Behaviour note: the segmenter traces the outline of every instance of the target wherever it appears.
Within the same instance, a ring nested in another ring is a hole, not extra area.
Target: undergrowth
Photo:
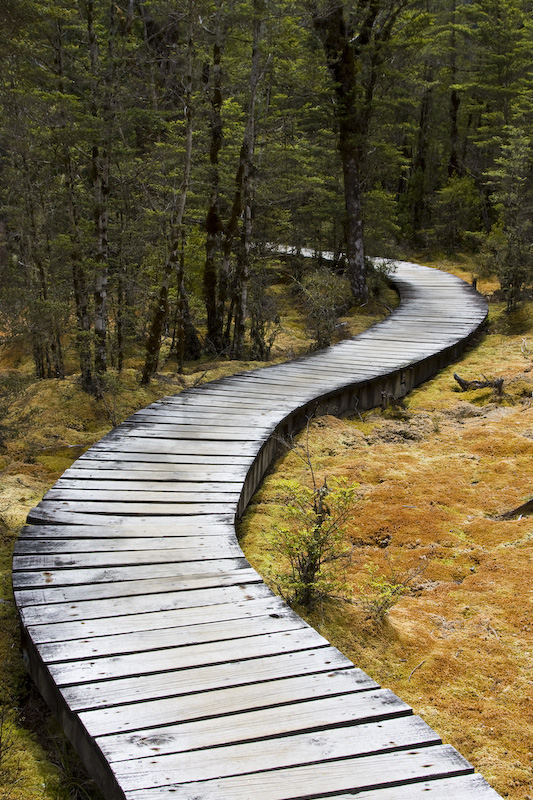
[[[351,601],[324,598],[309,612],[301,610],[307,620],[377,681],[389,686],[447,740],[458,748],[504,797],[514,800],[533,799],[533,711],[530,700],[533,641],[531,575],[533,568],[532,516],[504,519],[502,515],[532,499],[530,476],[533,450],[533,303],[526,303],[516,311],[507,313],[503,302],[491,302],[487,333],[456,365],[452,365],[407,398],[403,409],[389,405],[351,420],[314,419],[309,428],[308,451],[318,474],[359,484],[361,496],[344,534],[344,548],[353,552],[345,572],[347,596]],[[260,571],[266,569],[265,536],[281,522],[275,487],[280,480],[306,482],[305,467],[295,453],[284,453],[260,489],[241,524],[241,540],[248,558]],[[501,395],[490,387],[462,392],[452,375],[455,371],[468,380],[504,378]],[[472,276],[470,263],[459,269],[464,278]],[[495,287],[481,285],[489,296]]]
[[[247,360],[239,362],[212,358],[186,364],[182,375],[176,373],[176,364],[168,357],[169,341],[163,343],[161,368],[149,387],[141,387],[139,381],[144,355],[141,346],[128,357],[121,374],[111,369],[103,382],[100,400],[89,396],[81,390],[75,368],[76,359],[71,342],[65,342],[66,362],[71,371],[64,380],[52,379],[37,381],[32,377],[31,351],[21,336],[0,344],[0,799],[12,800],[102,800],[27,678],[19,651],[19,634],[11,586],[11,560],[15,539],[28,514],[67,467],[92,444],[136,410],[160,398],[237,372],[265,366],[265,362]],[[307,332],[302,310],[296,307],[281,279],[272,288],[278,304],[280,318],[275,340],[269,344],[271,363],[282,361],[309,351],[314,344]],[[338,321],[332,334],[333,341],[360,332],[383,316],[383,308],[377,300],[363,309],[353,309]]]

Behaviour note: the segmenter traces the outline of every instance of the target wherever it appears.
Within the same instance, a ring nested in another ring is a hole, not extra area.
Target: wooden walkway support
[[[457,358],[486,317],[486,304],[472,288],[449,274],[407,263],[399,263],[395,279],[403,300],[395,314],[357,337],[300,360],[228,378],[166,398],[133,415],[77,460],[30,514],[15,548],[13,582],[23,630],[23,648],[29,671],[108,800],[283,800],[357,797],[361,800],[488,800],[499,797],[473,768],[389,690],[381,688],[271,593],[243,556],[234,532],[234,518],[242,513],[276,451],[275,435],[300,429],[311,414],[348,414],[379,405],[383,391],[398,398]]]

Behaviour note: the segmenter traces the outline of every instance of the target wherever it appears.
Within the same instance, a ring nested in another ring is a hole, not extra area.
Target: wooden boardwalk
[[[30,514],[16,546],[13,577],[16,600],[22,622],[24,652],[29,671],[108,800],[279,800],[357,796],[362,800],[488,800],[499,797],[473,768],[389,690],[381,688],[271,593],[245,559],[235,537],[234,518],[241,514],[275,453],[274,434],[286,434],[302,427],[310,414],[345,414],[378,405],[383,391],[399,398],[459,355],[486,316],[485,302],[467,284],[445,273],[401,262],[395,278],[403,303],[392,316],[356,338],[297,361],[231,377],[166,398],[133,415],[77,460]]]

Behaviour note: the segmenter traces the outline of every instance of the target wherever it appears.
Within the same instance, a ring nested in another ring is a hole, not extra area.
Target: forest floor
[[[311,423],[309,443],[312,460],[321,474],[345,476],[359,485],[359,499],[347,537],[355,548],[345,575],[352,602],[326,602],[314,611],[309,620],[378,682],[391,687],[477,767],[503,796],[518,800],[533,800],[531,777],[533,713],[529,704],[533,646],[530,585],[533,538],[530,519],[500,521],[492,517],[518,506],[531,496],[527,465],[533,450],[533,309],[531,303],[509,316],[494,302],[487,336],[460,362],[408,397],[405,410],[367,413],[362,420],[319,419]],[[139,387],[140,357],[131,357],[123,373],[109,382],[104,402],[86,397],[73,374],[65,380],[35,381],[31,376],[31,360],[21,341],[11,341],[0,352],[0,795],[7,800],[61,800],[99,797],[27,680],[18,648],[18,630],[11,589],[11,547],[29,511],[71,463],[115,424],[159,397],[242,370],[265,366],[256,362],[206,361],[186,367],[184,376],[176,374],[169,360],[148,389]],[[381,575],[387,576],[392,562],[398,577],[425,557],[428,567],[380,624],[357,601],[372,594],[366,564],[376,563]],[[262,568],[268,559],[264,537],[279,518],[268,477],[242,524],[248,557]],[[293,299],[279,284],[283,326],[272,353],[276,362],[307,352],[311,343]],[[504,377],[504,396],[498,398],[489,390],[461,393],[453,379],[453,370],[465,378]],[[378,307],[369,313],[340,319],[341,335],[353,335],[379,319]],[[301,460],[290,452],[276,466],[276,474],[306,479]],[[468,265],[457,273],[471,280]],[[495,288],[487,283],[479,288],[490,293]]]
[[[343,567],[344,599],[323,601],[309,613],[298,610],[319,631],[379,683],[392,689],[478,769],[502,796],[516,800],[533,800],[533,708],[531,701],[533,670],[533,516],[503,520],[499,517],[532,499],[531,470],[533,451],[533,302],[508,315],[501,302],[492,302],[487,332],[463,359],[408,396],[403,408],[370,411],[361,417],[342,420],[331,417],[317,418],[275,465],[245,515],[240,528],[241,543],[249,560],[265,575],[273,570],[268,534],[286,518],[279,500],[279,478],[312,485],[306,458],[310,458],[319,487],[325,478],[343,477],[357,486],[358,499],[346,529],[345,540],[352,557]],[[504,378],[502,396],[490,388],[462,392],[453,376],[455,372],[469,380]],[[401,586],[398,601],[381,621],[376,609],[393,586]],[[401,584],[421,569],[402,594]],[[490,292],[494,287],[487,284],[480,288]]]
[[[120,376],[110,369],[102,400],[97,401],[80,389],[73,349],[65,342],[68,375],[64,380],[50,379],[37,381],[34,377],[31,354],[23,338],[13,338],[0,346],[0,797],[4,800],[95,800],[101,796],[88,778],[26,674],[19,649],[19,632],[11,585],[11,567],[13,546],[28,513],[62,474],[85,450],[133,412],[164,396],[241,371],[259,368],[309,352],[313,344],[312,332],[306,328],[303,310],[291,289],[294,284],[281,263],[274,266],[271,290],[276,297],[281,323],[269,362],[233,361],[226,359],[206,359],[185,365],[184,374],[177,374],[175,361],[167,357],[168,343],[163,345],[160,370],[148,388],[139,386],[143,358],[142,343],[132,346],[132,352]],[[336,339],[355,335],[385,316],[381,303],[374,303],[359,311],[351,310],[337,320]],[[393,292],[385,292],[386,305],[393,303]]]

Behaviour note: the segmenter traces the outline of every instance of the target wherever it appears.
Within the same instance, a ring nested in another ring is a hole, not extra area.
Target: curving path
[[[22,624],[24,653],[29,671],[108,800],[278,800],[357,796],[362,800],[475,800],[488,800],[499,796],[397,696],[377,685],[269,591],[245,559],[235,537],[234,520],[243,511],[275,453],[274,433],[286,434],[303,426],[310,413],[345,414],[378,405],[383,391],[400,397],[457,357],[486,317],[486,303],[466,284],[447,273],[400,262],[395,279],[403,300],[395,314],[356,338],[297,361],[227,378],[162,400],[133,415],[77,460],[30,514],[15,548],[13,582]]]

